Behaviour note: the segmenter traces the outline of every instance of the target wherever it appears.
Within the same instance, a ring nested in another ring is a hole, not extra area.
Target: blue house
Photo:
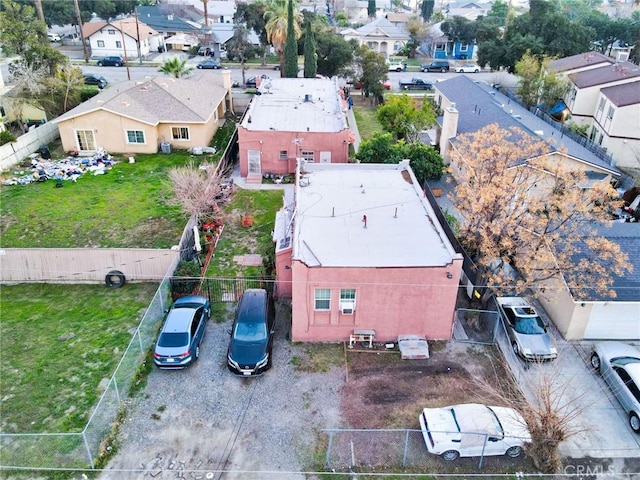
[[[432,25],[428,32],[427,39],[422,43],[421,50],[428,56],[436,59],[457,60],[469,60],[474,58],[476,45],[475,42],[470,44],[450,40],[440,29],[442,22]]]

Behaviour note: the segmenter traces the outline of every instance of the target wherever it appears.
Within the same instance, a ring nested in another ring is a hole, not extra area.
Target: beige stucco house
[[[141,81],[131,81],[109,87],[90,99],[56,119],[64,151],[78,151],[82,154],[89,154],[101,148],[113,153],[156,153],[162,144],[170,144],[171,148],[184,149],[208,145],[216,131],[224,122],[226,112],[232,108],[230,70],[220,72],[200,72],[188,78],[158,77]]]

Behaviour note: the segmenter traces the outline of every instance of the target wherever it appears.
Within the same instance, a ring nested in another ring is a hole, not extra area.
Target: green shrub
[[[16,137],[9,131],[7,130],[3,130],[5,131],[0,132],[0,145],[3,145],[7,143],[14,142],[16,141]]]
[[[80,91],[80,97],[82,102],[83,102],[91,98],[96,95],[100,92],[100,89],[96,86],[84,86]]]
[[[171,280],[171,289],[173,294],[186,294],[191,293],[200,285],[201,268],[198,262],[192,260],[188,261],[182,260],[178,264]]]

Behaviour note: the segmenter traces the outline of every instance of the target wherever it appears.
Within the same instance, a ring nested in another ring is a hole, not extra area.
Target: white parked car
[[[388,65],[388,71],[393,71],[400,72],[404,70],[404,64],[401,62],[389,62]]]
[[[472,63],[468,63],[460,66],[456,66],[454,71],[461,73],[476,73],[480,72],[480,67],[477,65]]]
[[[61,41],[61,37],[58,34],[54,33],[48,33],[47,36],[49,41],[52,42],[57,42]]]
[[[427,449],[430,453],[440,455],[445,461],[453,461],[460,457],[475,457],[491,455],[506,455],[514,459],[523,454],[523,445],[531,441],[531,435],[523,418],[516,410],[507,407],[489,406],[481,404],[460,404],[438,408],[425,408],[419,418],[421,429]]]

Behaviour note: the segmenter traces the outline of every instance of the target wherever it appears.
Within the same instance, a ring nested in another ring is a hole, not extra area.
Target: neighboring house
[[[93,22],[85,23],[82,27],[82,37],[89,40],[92,58],[99,58],[107,56],[120,56],[127,59],[138,58],[139,56],[145,57],[151,52],[156,52],[159,46],[163,45],[162,35],[134,17],[108,22]]]
[[[588,149],[564,135],[526,109],[486,84],[476,82],[468,76],[460,75],[434,84],[435,90],[434,101],[444,114],[438,120],[437,137],[434,141],[439,147],[446,164],[451,164],[451,149],[455,148],[456,138],[459,134],[476,132],[488,125],[496,123],[502,128],[518,127],[527,135],[544,140],[548,147],[548,152],[544,155],[551,161],[558,161],[570,168],[577,168],[583,170],[591,182],[613,181],[620,176],[620,171],[606,161],[601,159]],[[452,165],[455,173],[457,165]],[[522,164],[527,163],[524,158]]]
[[[640,340],[640,223],[615,223],[610,227],[598,227],[598,234],[618,244],[623,252],[628,255],[633,271],[626,273],[624,277],[614,277],[613,290],[617,293],[615,298],[600,295],[595,291],[588,289],[575,290],[568,287],[564,279],[560,280],[556,291],[538,298],[566,340],[594,340],[599,339]]]
[[[355,39],[359,45],[366,45],[373,50],[386,56],[395,55],[403,49],[409,40],[409,36],[405,29],[394,25],[384,17],[380,17],[369,23],[357,29],[350,28],[339,32],[346,40]]]
[[[613,59],[595,51],[575,55],[554,60],[549,63],[549,70],[557,73],[566,77],[571,74],[593,69],[611,65],[615,63]]]
[[[277,295],[292,298],[292,341],[346,341],[355,330],[374,330],[376,341],[396,341],[399,334],[419,334],[431,340],[451,338],[462,256],[455,252],[406,160],[398,164],[309,164],[301,161],[296,172],[295,198],[286,198],[284,207],[277,215],[274,233],[276,247]]]
[[[211,0],[207,0],[207,11],[208,25],[215,23],[233,23],[233,19],[236,9],[236,3],[232,0],[225,1]],[[205,25],[204,14],[204,8],[202,0],[167,0],[165,3],[170,6],[184,9],[179,13],[183,19],[199,23],[203,26]]]
[[[640,78],[637,81],[609,87],[601,88],[590,134],[590,139],[610,153],[618,167],[625,168],[640,169]]]
[[[640,67],[628,62],[616,63],[613,59],[597,52],[589,52],[584,54],[559,59],[550,63],[549,69],[566,77],[571,87],[563,100],[566,108],[562,115],[570,118],[575,124],[588,127],[587,134],[590,141],[601,147],[614,159],[616,166],[640,169]]]
[[[427,37],[424,41],[421,47],[422,51],[426,53],[427,56],[438,59],[463,60],[473,59],[475,54],[475,42],[470,44],[458,41],[452,41],[440,30],[441,22],[431,26],[428,30]]]
[[[310,162],[331,163],[344,163],[348,161],[348,146],[353,137],[347,123],[344,102],[339,93],[340,89],[335,80],[326,79],[290,78],[263,79],[257,94],[252,99],[238,128],[238,135],[240,174],[250,182],[261,183],[263,173],[288,174],[295,172],[297,158],[302,158]]]
[[[152,6],[140,6],[136,7],[138,19],[159,33],[165,38],[173,36],[180,33],[190,33],[197,32],[200,28],[182,19],[171,7],[171,5],[163,4]]]
[[[564,99],[565,103],[570,111],[572,119],[577,125],[592,125],[594,116],[597,108],[601,89],[612,86],[640,81],[640,66],[627,62],[618,63],[605,65],[598,68],[584,70],[572,73],[567,76],[570,88]],[[634,121],[631,117],[628,121]]]
[[[407,26],[411,18],[416,16],[413,14],[401,12],[390,12],[385,15],[385,17],[392,25],[400,28],[405,31],[407,30]]]
[[[442,3],[440,9],[436,9],[436,11],[440,11],[444,14],[446,19],[450,19],[455,16],[459,16],[465,18],[470,21],[474,21],[478,19],[479,16],[486,16],[491,9],[493,3],[455,2],[447,2],[446,4]]]
[[[199,38],[195,35],[186,33],[179,33],[170,37],[169,37],[164,40],[167,50],[180,51],[187,52],[193,48],[199,46],[200,42]]]
[[[233,37],[234,31],[234,23],[214,23],[209,25],[207,28],[203,27],[201,45],[209,47],[216,58],[226,58],[226,43]],[[248,42],[255,46],[260,46],[260,39],[252,28],[248,33]]]
[[[339,8],[335,11],[343,11],[347,16],[351,24],[360,24],[365,23],[371,19],[368,15],[368,0],[344,0],[343,9]],[[383,17],[388,12],[392,12],[392,4],[391,0],[376,0],[376,18]]]
[[[0,123],[19,122],[29,127],[47,122],[47,116],[45,111],[35,103],[26,99],[16,97],[17,92],[17,88],[12,85],[6,86],[0,84],[0,115],[2,119]]]
[[[221,76],[203,72],[188,78],[158,77],[143,81],[131,81],[108,88],[56,119],[64,152],[78,150],[81,154],[90,154],[101,148],[113,153],[156,153],[162,144],[169,144],[177,149],[187,149],[198,146],[207,146],[218,128],[223,124],[226,112],[232,108],[230,71],[225,70]]]

